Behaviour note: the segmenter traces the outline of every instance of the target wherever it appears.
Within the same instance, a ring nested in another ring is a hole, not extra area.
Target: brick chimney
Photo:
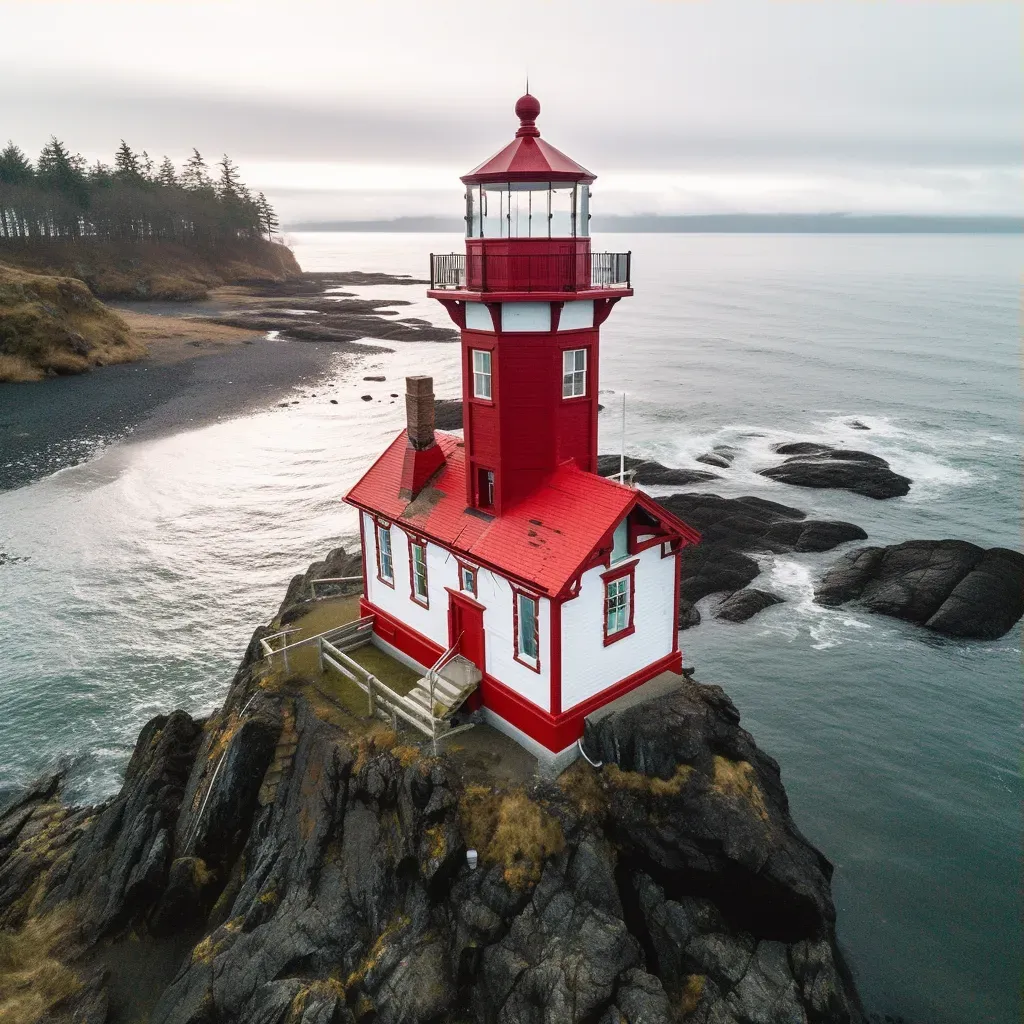
[[[407,430],[408,444],[405,452],[399,496],[411,501],[418,495],[428,481],[444,465],[445,457],[434,436],[435,413],[432,376],[408,376],[406,380],[407,390],[406,394]]]

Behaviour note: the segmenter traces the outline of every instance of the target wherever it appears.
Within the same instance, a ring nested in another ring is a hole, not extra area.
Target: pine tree
[[[193,149],[193,153],[186,162],[181,175],[180,183],[187,191],[204,191],[212,188],[212,183],[205,162],[197,149]]]
[[[155,183],[154,162],[147,151],[143,150],[140,156],[139,163],[140,174],[147,183]]]
[[[15,185],[31,182],[34,177],[34,171],[31,163],[21,149],[10,140],[7,145],[0,153],[0,183]]]
[[[136,182],[142,179],[141,167],[139,158],[122,139],[114,158],[114,165],[115,173],[120,179],[130,182]]]
[[[245,188],[241,181],[237,167],[225,153],[222,160],[217,165],[220,169],[220,179],[218,185],[218,192],[221,199],[227,201],[240,199],[244,201],[247,197]]]
[[[279,222],[275,212],[265,197],[264,193],[259,192],[256,202],[259,218],[261,233],[265,231],[267,235],[268,239],[272,239],[274,232],[279,228]]]
[[[173,187],[178,185],[178,180],[174,165],[170,158],[165,156],[162,161],[157,176],[157,181],[161,186],[168,187]]]

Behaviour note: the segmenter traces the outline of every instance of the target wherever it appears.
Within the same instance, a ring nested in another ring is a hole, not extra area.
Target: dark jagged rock
[[[705,464],[721,468],[730,468],[738,453],[738,449],[730,445],[716,445],[708,452],[696,457],[696,461]]]
[[[849,421],[847,425],[852,429],[862,431],[867,431],[871,429],[870,427],[859,420],[855,420]]]
[[[679,629],[684,630],[699,625],[701,621],[701,616],[700,612],[692,602],[686,598],[680,596],[679,607]]]
[[[625,470],[632,476],[636,483],[655,486],[680,486],[720,479],[717,474],[701,470],[666,467],[652,460],[626,456],[625,461]],[[607,477],[618,475],[620,468],[620,454],[603,454],[598,456],[598,474]]]
[[[811,488],[839,488],[876,499],[883,499],[906,495],[909,491],[912,480],[892,471],[884,459],[865,452],[836,448],[810,442],[796,442],[773,446],[777,453],[790,456],[780,465],[761,470],[761,475],[784,483]]]
[[[314,562],[305,573],[294,576],[290,582],[277,616],[282,626],[286,626],[307,611],[315,597],[340,596],[362,593],[362,561],[360,552],[348,553],[342,546],[331,550],[323,561]],[[339,579],[353,576],[350,582],[318,584],[314,595],[312,581],[322,579]]]
[[[599,770],[579,761],[557,781],[534,779],[523,787],[473,773],[445,754],[328,713],[319,689],[298,678],[284,686],[252,651],[263,629],[256,632],[221,711],[200,726],[179,711],[144,728],[119,795],[98,808],[67,809],[58,802],[59,778],[45,779],[0,813],[0,926],[15,928],[39,909],[80,909],[92,961],[117,971],[119,941],[166,950],[177,935],[191,947],[175,974],[133,1008],[153,1024],[432,1024],[448,1020],[485,1024],[675,1024],[680,1021],[762,1024],[769,1021],[862,1024],[863,1016],[836,949],[829,863],[795,829],[776,763],[757,748],[722,689],[685,680],[659,698],[590,721],[584,742]],[[81,1005],[106,1017],[106,990],[101,972]],[[468,868],[466,846],[479,850],[479,868]]]
[[[1006,634],[1024,613],[1024,555],[1004,548],[983,549],[970,543],[954,540],[915,540],[887,547],[865,547],[844,555],[826,573],[816,589],[815,601],[826,606],[836,606],[854,600],[869,610],[914,622],[949,636],[980,639],[996,639]]]
[[[435,426],[438,430],[445,431],[463,429],[463,408],[461,399],[436,399],[435,404]]]
[[[715,612],[716,618],[733,622],[745,622],[764,609],[776,604],[782,603],[784,599],[772,593],[749,587],[734,593],[719,605]]]
[[[751,583],[760,573],[760,565],[749,553],[784,553],[828,550],[848,541],[866,539],[867,535],[861,528],[849,523],[825,520],[809,520],[802,510],[752,496],[730,499],[704,493],[673,495],[656,499],[661,505],[698,530],[702,536],[701,544],[684,548],[681,558],[681,597],[691,604],[712,593],[737,591]]]

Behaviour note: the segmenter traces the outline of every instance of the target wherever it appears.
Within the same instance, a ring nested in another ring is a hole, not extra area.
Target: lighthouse
[[[597,475],[600,328],[620,300],[633,295],[630,253],[592,252],[589,226],[592,173],[543,139],[537,126],[541,104],[528,92],[514,104],[518,127],[511,142],[465,175],[465,252],[432,255],[429,296],[439,301],[461,332],[463,436],[435,432],[431,378],[407,378],[407,427],[345,497],[359,512],[366,584],[361,613],[373,622],[374,642],[424,671],[456,654],[473,668],[476,688],[467,704],[545,761],[561,763],[572,756],[588,715],[662,673],[681,673],[678,624],[679,553],[700,536],[641,491]]]

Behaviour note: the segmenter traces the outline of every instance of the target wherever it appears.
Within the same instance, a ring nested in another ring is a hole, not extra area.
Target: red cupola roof
[[[516,102],[515,112],[520,121],[520,126],[512,142],[461,178],[465,184],[512,181],[569,181],[592,182],[596,176],[563,153],[540,138],[540,133],[535,123],[541,109],[539,101],[527,92]]]

